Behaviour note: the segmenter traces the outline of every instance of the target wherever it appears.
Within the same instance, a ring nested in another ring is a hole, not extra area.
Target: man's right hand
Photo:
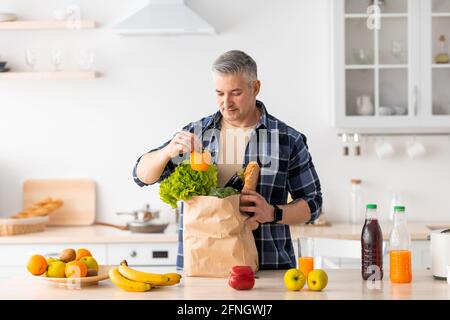
[[[173,138],[169,144],[165,147],[166,151],[166,155],[171,158],[179,156],[180,154],[189,153],[192,151],[201,151],[202,148],[202,144],[198,137],[194,134],[186,131],[179,131]]]

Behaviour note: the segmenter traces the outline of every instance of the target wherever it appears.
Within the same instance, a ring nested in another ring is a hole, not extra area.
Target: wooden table
[[[370,299],[450,299],[450,284],[441,280],[435,280],[432,276],[430,271],[418,271],[413,273],[413,282],[409,284],[390,284],[388,274],[378,287],[362,280],[359,270],[340,269],[342,270],[327,270],[329,281],[327,288],[321,292],[312,292],[305,288],[298,292],[289,291],[285,288],[283,280],[284,271],[261,271],[257,273],[258,278],[253,289],[246,291],[236,291],[228,286],[227,279],[217,278],[183,277],[181,284],[171,287],[156,288],[151,291],[143,293],[126,292],[114,286],[109,279],[101,282],[95,286],[78,289],[70,289],[59,287],[53,284],[39,281],[26,274],[6,279],[0,280],[0,299],[31,299],[35,300],[44,299],[62,300],[67,299],[126,299],[161,299],[184,300],[188,299],[197,300],[239,300],[243,299],[256,300],[296,300],[359,299],[363,300]],[[174,271],[174,268],[161,267],[147,268],[156,272]]]

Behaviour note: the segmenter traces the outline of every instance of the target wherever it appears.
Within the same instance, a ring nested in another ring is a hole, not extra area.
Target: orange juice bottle
[[[394,283],[410,283],[412,280],[411,255],[410,246],[410,236],[407,228],[405,208],[404,206],[394,206],[394,225],[390,235],[389,245],[390,269],[390,280]]]

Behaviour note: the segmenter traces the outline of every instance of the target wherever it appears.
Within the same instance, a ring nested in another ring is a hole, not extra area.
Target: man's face
[[[256,98],[259,91],[259,82],[257,79],[250,84],[244,75],[240,74],[221,74],[216,72],[214,75],[214,79],[216,90],[217,103],[221,113],[225,120],[238,123],[248,118],[250,113],[254,111]]]

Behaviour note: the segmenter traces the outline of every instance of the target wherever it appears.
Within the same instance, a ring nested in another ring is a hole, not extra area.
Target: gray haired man
[[[244,191],[241,195],[241,202],[255,204],[250,206],[241,206],[239,210],[250,215],[246,222],[253,231],[259,258],[260,269],[288,269],[296,266],[296,261],[289,226],[313,222],[321,214],[322,196],[320,183],[308,149],[306,137],[296,130],[268,113],[263,103],[256,99],[262,85],[257,76],[257,65],[251,57],[242,51],[235,50],[224,53],[213,62],[212,70],[216,91],[218,112],[187,125],[167,142],[143,155],[138,159],[133,171],[134,180],[140,187],[160,182],[171,174],[179,162],[179,153],[189,154],[192,149],[207,148],[211,151],[213,164],[217,164],[219,187],[223,187],[226,181],[237,171],[253,160],[258,162],[261,168],[261,172],[256,191]],[[182,219],[180,219],[177,265],[179,269],[183,267],[182,236]],[[287,204],[289,193],[294,201]]]

